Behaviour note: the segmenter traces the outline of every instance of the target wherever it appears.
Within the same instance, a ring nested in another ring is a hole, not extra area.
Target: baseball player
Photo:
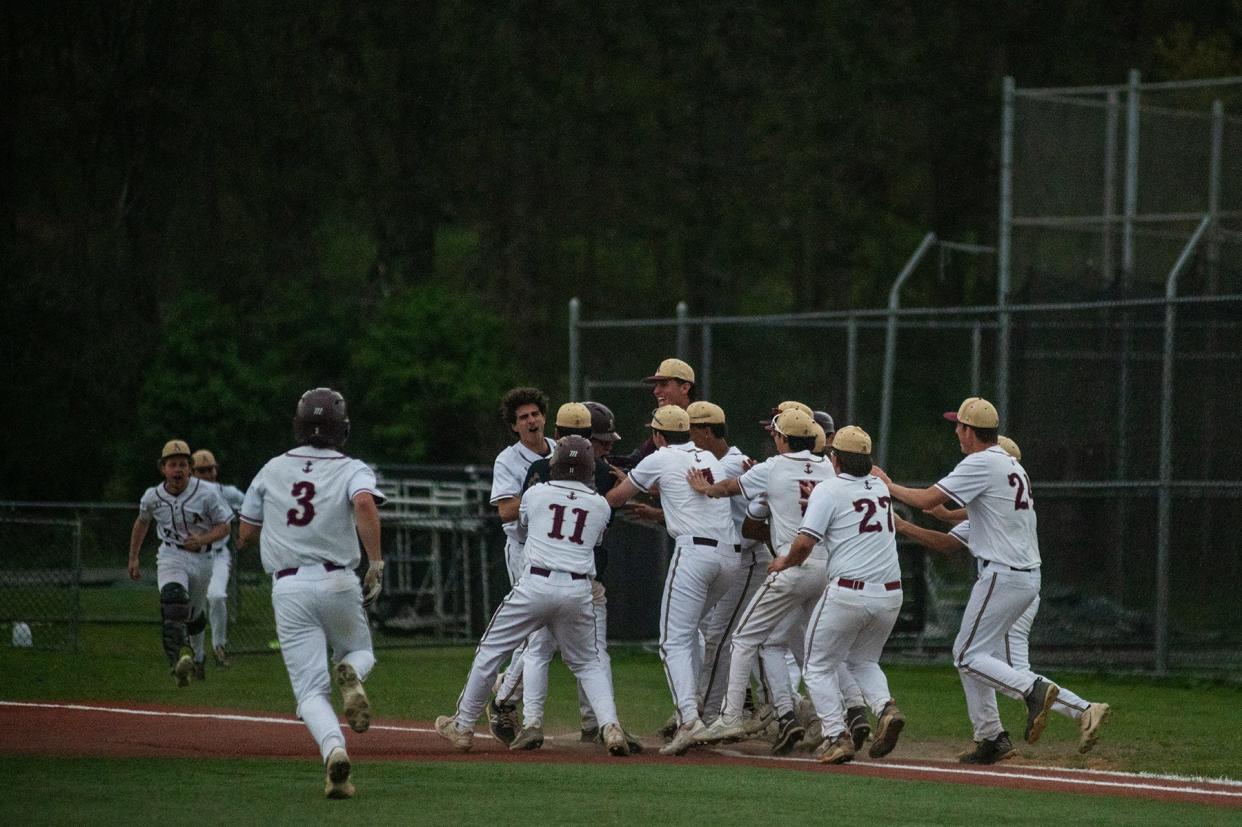
[[[351,763],[330,697],[333,677],[340,691],[345,715],[354,732],[365,732],[370,726],[371,706],[363,685],[375,664],[370,630],[364,610],[381,592],[383,567],[378,508],[385,500],[378,488],[374,472],[363,462],[341,453],[351,428],[343,395],[324,386],[307,391],[299,400],[293,422],[296,447],[268,461],[252,481],[242,506],[238,545],[244,549],[259,540],[262,566],[273,577],[272,599],[278,639],[297,704],[297,712],[316,741],[325,764],[325,796],[331,799],[352,798]],[[362,585],[353,571],[360,564],[359,539],[369,563]],[[325,656],[328,645],[332,648],[332,671]]]
[[[1080,730],[1079,753],[1089,752],[1098,740],[1100,727],[1110,718],[1111,710],[1109,704],[1085,701],[1062,684],[1052,709],[1077,722]],[[945,553],[970,552],[970,525],[963,510],[943,512],[944,519],[956,525],[947,533],[923,528],[896,517],[897,533],[931,549]],[[1037,596],[1030,606],[1004,636],[1002,649],[995,654],[1004,658],[1012,666],[1020,670],[1030,670],[1029,655],[1029,634],[1040,603]],[[1012,439],[1002,435],[998,437],[998,445],[1016,460],[1021,461],[1021,451]]]
[[[1019,670],[996,656],[1004,637],[1039,595],[1041,562],[1036,531],[1036,515],[1029,477],[1022,465],[997,445],[999,420],[995,407],[985,399],[974,397],[965,399],[957,411],[943,414],[953,423],[961,452],[966,455],[954,470],[930,488],[919,489],[893,484],[881,470],[875,473],[888,485],[894,497],[915,508],[930,509],[950,501],[966,508],[971,525],[971,552],[978,558],[981,574],[974,584],[952,652],[963,686],[976,747],[959,758],[963,763],[992,764],[1016,753],[1001,722],[995,696],[996,688],[1023,698],[1027,707],[1026,742],[1035,744],[1046,725],[1048,712],[1059,694],[1059,687],[1026,669]]]
[[[840,664],[845,663],[879,721],[870,754],[874,759],[890,753],[906,721],[889,692],[887,681],[877,662],[903,605],[890,495],[882,481],[871,474],[871,440],[864,430],[850,425],[837,432],[829,454],[836,475],[811,490],[804,515],[788,555],[775,560],[770,569],[779,572],[801,564],[819,548],[827,548],[827,586],[816,606],[806,632],[803,679],[821,720],[824,742],[815,753],[822,763],[845,763],[855,756],[854,736],[846,726],[838,677]]]
[[[692,472],[689,483],[699,492],[712,497],[730,497],[741,493],[747,500],[766,499],[773,555],[776,560],[787,554],[803,516],[803,503],[819,483],[834,476],[831,464],[811,452],[815,442],[814,420],[802,408],[790,405],[774,419],[773,434],[778,454],[753,467],[739,478],[723,479],[713,484]],[[787,641],[792,627],[803,626],[826,587],[826,552],[820,547],[808,566],[798,566],[769,576],[747,606],[733,636],[728,688],[719,719],[700,737],[703,742],[717,742],[743,737],[742,706],[752,664],[765,641]],[[795,715],[791,690],[787,686],[769,699],[776,708],[779,728],[773,754],[787,754],[806,733]]]
[[[556,642],[549,629],[545,627],[531,635],[526,648],[518,678],[523,688],[523,728],[510,745],[510,749],[538,749],[543,743],[542,718],[547,694],[549,666],[556,649]],[[596,577],[592,582],[592,605],[596,626],[595,642],[598,658],[611,686],[612,679],[610,658],[607,651],[606,599],[604,586],[598,579],[602,574],[607,560],[600,545],[594,548]],[[558,440],[568,436],[591,438],[594,432],[594,414],[584,403],[565,403],[557,412],[555,433]],[[579,682],[578,689],[580,710],[582,717],[581,741],[592,742],[601,739],[600,727],[583,686]],[[596,455],[593,474],[593,490],[600,495],[607,493],[616,481],[612,467]],[[535,484],[550,482],[550,460],[545,458],[532,463],[523,486],[523,493]],[[516,684],[506,676],[498,693],[498,702],[507,701]],[[631,753],[642,752],[641,742],[627,734],[627,741]],[[492,717],[489,708],[489,725]]]
[[[513,649],[541,628],[549,627],[566,663],[582,686],[599,723],[603,740],[611,755],[629,755],[627,740],[618,721],[611,682],[598,654],[592,584],[595,573],[593,549],[600,543],[612,513],[608,503],[591,489],[596,464],[588,439],[571,435],[557,442],[550,461],[550,482],[533,485],[521,498],[518,520],[527,531],[525,547],[527,570],[500,604],[483,635],[454,716],[440,716],[435,723],[437,732],[462,752],[471,749],[474,728],[501,662]]]
[[[697,694],[698,676],[695,659],[698,649],[697,630],[704,617],[730,589],[739,567],[739,539],[728,503],[708,498],[690,488],[686,474],[693,468],[701,469],[710,479],[723,478],[724,469],[712,453],[700,450],[690,441],[688,412],[675,405],[666,405],[656,410],[650,423],[656,451],[639,462],[607,495],[609,505],[617,509],[637,494],[659,486],[666,527],[675,544],[661,603],[660,630],[660,652],[673,699],[678,708],[680,723],[674,738],[660,750],[663,755],[683,755],[706,728],[699,715]]]
[[[145,490],[140,502],[139,512],[131,531],[128,564],[128,575],[136,582],[141,576],[139,553],[151,523],[156,522],[160,543],[157,555],[157,578],[160,591],[163,647],[178,688],[188,686],[192,674],[205,675],[201,660],[195,660],[190,638],[203,632],[207,621],[205,610],[208,586],[212,573],[212,561],[208,549],[228,534],[232,513],[215,486],[192,478],[190,472],[191,452],[186,442],[174,438],[164,445],[158,465],[165,482]]]
[[[515,585],[525,571],[525,562],[522,552],[524,536],[518,520],[521,491],[530,465],[537,460],[550,455],[555,443],[544,434],[548,401],[545,393],[534,387],[517,387],[508,391],[501,400],[501,415],[504,422],[518,437],[518,441],[498,453],[494,463],[490,503],[497,508],[506,537],[505,554],[506,569],[511,585]],[[525,648],[524,644],[516,648],[505,675],[518,683],[506,690],[498,684],[495,691],[507,700],[502,703],[495,701],[489,703],[489,725],[493,735],[510,745],[518,734],[517,704],[521,699],[522,660]]]
[[[650,384],[658,407],[670,405],[686,409],[695,398],[695,372],[684,360],[669,358],[662,361],[654,374],[642,380]],[[613,464],[620,468],[631,468],[644,458],[656,450],[656,446],[652,438],[648,438],[633,452],[627,456],[614,458]],[[646,513],[645,518],[654,519],[655,515]]]
[[[227,535],[211,547],[212,573],[207,595],[209,621],[211,632],[213,654],[217,667],[226,668],[230,665],[227,653],[228,641],[228,589],[231,565],[231,555]],[[235,515],[239,512],[244,500],[244,493],[234,486],[218,483],[218,465],[211,451],[201,448],[192,454],[192,470],[195,477],[218,485],[222,497]],[[200,635],[197,642],[193,641],[196,656],[201,660],[202,640]]]

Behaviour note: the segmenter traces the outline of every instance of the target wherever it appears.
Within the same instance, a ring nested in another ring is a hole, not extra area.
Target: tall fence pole
[[[569,390],[569,399],[578,400],[582,398],[580,394],[581,386],[581,370],[579,358],[579,336],[580,302],[578,298],[574,297],[569,300],[568,309]]]
[[[856,397],[857,389],[856,379],[857,375],[858,325],[857,316],[851,314],[847,320],[846,391],[846,424],[855,424],[857,411]],[[839,428],[843,423],[834,423]]]
[[[999,308],[997,315],[997,354],[995,399],[1002,427],[1007,427],[1009,387],[1009,360],[1010,314],[1004,310],[1010,291],[1011,267],[1011,240],[1013,216],[1013,156],[1015,84],[1013,76],[1005,76],[1002,86],[1002,108],[999,213],[999,234],[997,248],[997,304]]]
[[[1105,285],[1114,283],[1114,228],[1116,197],[1117,138],[1119,114],[1119,97],[1116,91],[1109,91],[1107,98],[1105,133],[1104,183],[1103,200],[1103,225],[1101,263],[1101,278]]]
[[[1155,640],[1155,668],[1158,673],[1167,673],[1169,663],[1168,658],[1169,561],[1170,557],[1169,543],[1171,514],[1172,446],[1175,325],[1177,306],[1172,300],[1176,298],[1178,278],[1193,254],[1202,237],[1214,218],[1209,214],[1204,216],[1182,251],[1166,280],[1164,338],[1161,395],[1160,438],[1160,479],[1158,503]]]
[[[681,301],[676,305],[675,312],[677,321],[676,332],[676,357],[684,361],[687,359],[688,351],[688,327],[686,321],[688,314],[688,306],[685,301]]]
[[[712,374],[713,345],[712,338],[712,325],[704,323],[702,328],[701,335],[701,361],[699,374],[701,394],[700,398],[710,400],[712,392],[711,382]]]
[[[936,233],[928,232],[905,265],[890,288],[886,329],[885,355],[883,369],[881,410],[879,430],[879,443],[878,458],[881,465],[886,463],[890,431],[898,326],[897,311],[900,306],[900,290],[929,250],[936,243]]]

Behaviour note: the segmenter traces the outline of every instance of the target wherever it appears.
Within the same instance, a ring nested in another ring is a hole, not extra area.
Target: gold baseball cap
[[[592,427],[590,410],[583,403],[573,402],[568,402],[559,407],[554,425],[561,428],[588,429]]]
[[[665,379],[671,379],[691,383],[695,383],[695,375],[693,369],[684,361],[674,358],[669,358],[662,361],[656,373],[644,379],[643,382],[654,382]]]
[[[174,439],[166,442],[162,450],[160,460],[162,461],[173,456],[184,456],[188,459],[192,459],[192,453],[187,443],[182,440]]]
[[[716,404],[704,401],[695,401],[686,410],[691,425],[701,425],[724,424],[726,420],[725,414],[722,408]]]
[[[798,408],[791,407],[778,415],[773,422],[773,426],[777,433],[787,437],[815,437],[814,429],[815,423],[809,413],[804,412]]]
[[[1021,452],[1019,447],[1016,442],[1007,436],[1002,435],[998,437],[998,444],[1006,453],[1016,460],[1021,460]]]
[[[211,451],[205,449],[201,449],[194,452],[192,456],[192,468],[204,468],[217,466],[216,459]]]
[[[836,431],[832,447],[835,451],[842,452],[869,455],[872,449],[872,439],[862,428],[850,425]]]
[[[813,422],[813,428],[815,439],[815,444],[813,448],[813,452],[818,454],[824,451],[827,439],[826,435],[822,426],[817,422]]]
[[[944,418],[948,420],[979,428],[995,428],[999,426],[999,418],[996,410],[992,403],[980,397],[970,397],[963,401],[957,412],[944,412]]]
[[[649,427],[662,431],[677,432],[688,432],[690,427],[689,416],[685,410],[675,405],[666,405],[654,410]]]
[[[793,409],[800,410],[809,417],[813,417],[813,410],[807,405],[799,401],[789,400],[780,403],[777,407],[778,413],[782,413],[788,410]]]

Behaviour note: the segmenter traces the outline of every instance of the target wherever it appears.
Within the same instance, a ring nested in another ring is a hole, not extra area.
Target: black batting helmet
[[[293,422],[295,439],[298,444],[309,444],[316,447],[342,447],[350,434],[350,421],[347,415],[345,398],[338,392],[327,387],[319,387],[305,392],[299,400]]]
[[[549,460],[549,475],[552,480],[574,480],[593,487],[595,458],[591,443],[584,437],[573,435],[558,440]]]

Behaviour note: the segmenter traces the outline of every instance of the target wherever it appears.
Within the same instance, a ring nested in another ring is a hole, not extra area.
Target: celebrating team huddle
[[[831,415],[794,401],[781,402],[765,422],[776,453],[756,463],[729,444],[725,410],[694,397],[694,371],[683,361],[667,358],[648,379],[659,404],[647,425],[651,437],[629,456],[612,453],[619,438],[611,410],[596,402],[568,402],[556,411],[556,440],[544,436],[548,398],[535,388],[514,388],[501,401],[502,418],[518,439],[496,457],[491,496],[505,530],[505,564],[511,587],[486,626],[453,714],[438,717],[434,730],[457,750],[470,750],[482,716],[493,737],[517,751],[541,748],[548,666],[557,648],[578,682],[583,740],[622,758],[644,747],[619,721],[608,650],[605,589],[598,579],[606,563],[605,534],[618,513],[663,524],[673,543],[659,611],[659,652],[674,709],[658,752],[672,757],[715,744],[765,737],[778,756],[800,747],[829,765],[850,762],[870,739],[869,757],[878,760],[894,751],[908,722],[879,663],[904,601],[897,547],[899,535],[939,553],[970,552],[979,572],[951,652],[962,683],[975,746],[957,757],[964,763],[993,764],[1017,753],[997,710],[997,690],[1025,704],[1024,740],[1035,744],[1054,710],[1078,723],[1080,752],[1090,751],[1111,711],[1107,704],[1090,702],[1030,669],[1028,638],[1039,603],[1040,561],[1032,487],[1016,443],[998,433],[999,417],[989,401],[972,397],[947,414],[965,458],[936,484],[923,490],[898,484],[872,462],[872,437],[854,424],[835,429]],[[375,663],[364,606],[375,599],[384,583],[378,511],[383,500],[370,467],[339,452],[350,430],[343,396],[321,387],[300,399],[294,422],[296,447],[268,462],[239,504],[241,548],[259,541],[264,568],[272,577],[277,630],[299,713],[321,749],[328,798],[352,797],[351,764],[329,694],[335,680],[352,730],[364,732],[372,712],[363,684]],[[190,478],[190,446],[172,439],[160,455],[164,483],[146,491],[131,539],[130,574],[139,578],[138,551],[150,521],[159,525],[158,565],[164,650],[177,686],[200,676],[212,561],[202,550],[225,547],[233,514],[219,485]],[[953,527],[941,533],[913,524],[898,514],[898,503],[924,510]],[[360,563],[359,541],[370,563],[361,583],[353,571]],[[225,662],[224,644],[212,617],[218,660]]]

